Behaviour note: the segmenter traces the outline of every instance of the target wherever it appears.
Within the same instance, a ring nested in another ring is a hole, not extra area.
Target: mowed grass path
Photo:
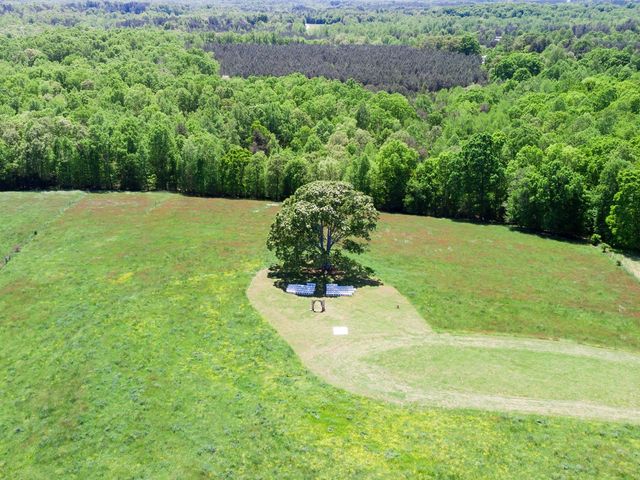
[[[359,288],[352,298],[326,298],[326,312],[321,314],[310,312],[309,299],[288,294],[275,286],[264,269],[254,279],[246,292],[252,304],[282,335],[311,370],[330,383],[356,393],[400,403],[412,402],[433,406],[548,414],[640,423],[640,355],[618,350],[589,347],[574,342],[527,339],[506,336],[441,334],[433,331],[405,297],[389,286]],[[333,336],[333,326],[348,327],[348,336]]]
[[[263,243],[275,209],[262,202],[188,198],[170,194],[88,194],[61,215],[52,211],[51,221],[0,273],[0,479],[89,478],[500,478],[633,478],[640,469],[640,427],[555,418],[404,407],[359,397],[332,387],[308,373],[290,348],[249,304],[245,291],[255,273],[270,262]],[[39,211],[41,203],[35,195],[32,208]]]
[[[598,345],[640,350],[640,283],[596,247],[511,231],[505,226],[479,225],[443,219],[384,214],[370,252],[363,260],[375,269],[381,278],[407,296],[430,325],[438,330],[516,334],[544,338],[565,338]]]
[[[640,355],[637,362],[613,361],[583,356],[571,356],[562,353],[493,348],[462,347],[458,345],[422,345],[388,350],[371,356],[366,359],[417,388],[450,391],[472,394],[496,395],[543,399],[552,404],[554,400],[582,402],[634,409],[640,413]],[[574,408],[570,413],[580,416],[580,408]]]

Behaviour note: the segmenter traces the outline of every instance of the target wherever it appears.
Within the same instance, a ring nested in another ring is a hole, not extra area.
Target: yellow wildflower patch
[[[122,284],[127,282],[132,278],[133,274],[133,272],[127,272],[125,273],[124,273],[114,280],[113,279],[113,283],[118,284]]]

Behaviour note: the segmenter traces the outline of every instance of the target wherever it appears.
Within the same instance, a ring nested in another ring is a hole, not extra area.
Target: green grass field
[[[455,479],[478,478],[635,478],[640,468],[640,427],[551,417],[399,406],[356,396],[328,385],[306,371],[289,346],[250,306],[245,291],[255,273],[270,261],[263,242],[276,209],[263,202],[189,198],[167,194],[88,194],[60,215],[66,199],[47,213],[42,208],[55,194],[20,194],[20,206],[2,210],[1,244],[11,245],[37,224],[40,232],[0,273],[0,478],[22,479],[67,478],[416,478]],[[591,247],[539,239],[503,229],[385,215],[368,261],[377,267],[382,279],[398,287],[436,327],[558,336],[638,350],[638,285]],[[445,228],[466,235],[436,248],[425,240]],[[552,268],[544,278],[557,280],[553,286],[530,278],[542,264]],[[1,205],[13,204],[14,194],[0,194]],[[534,283],[520,298],[517,288]],[[474,256],[485,249],[491,254],[481,258]],[[409,252],[425,254],[416,261]],[[400,253],[389,246],[406,246]],[[543,263],[528,265],[530,257]]]
[[[463,348],[447,345],[432,345],[427,348],[415,346],[389,350],[366,359],[373,364],[383,366],[388,372],[408,380],[410,385],[438,390],[451,390],[464,393],[474,393],[557,400],[596,402],[616,407],[640,408],[640,363],[628,364],[585,357],[570,356],[552,352],[540,352],[504,349]]]
[[[565,338],[598,345],[617,347],[636,351],[640,350],[640,283],[595,247],[511,231],[505,226],[478,225],[442,219],[401,215],[384,215],[371,250],[364,261],[374,268],[385,282],[389,282],[411,300],[421,314],[435,329],[443,330],[519,334],[544,338]]]
[[[0,225],[0,258],[13,253],[14,249],[32,237],[33,233],[54,219],[83,196],[82,192],[51,192],[35,194],[28,192],[3,192],[0,196],[0,209],[2,213]]]

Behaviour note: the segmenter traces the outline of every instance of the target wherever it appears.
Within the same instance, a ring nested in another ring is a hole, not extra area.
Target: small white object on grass
[[[334,326],[333,329],[333,335],[348,335],[349,331],[348,332],[348,327],[344,326]]]

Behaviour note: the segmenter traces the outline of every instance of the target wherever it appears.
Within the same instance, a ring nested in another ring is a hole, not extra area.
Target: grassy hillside
[[[599,250],[591,246],[511,231],[505,226],[479,225],[442,219],[401,215],[383,215],[372,249],[365,261],[374,267],[383,280],[393,285],[409,298],[431,325],[440,330],[510,333],[547,338],[567,338],[594,344],[640,350],[640,283]]]
[[[24,243],[30,240],[35,232],[40,228],[45,227],[47,223],[53,220],[67,208],[82,198],[83,192],[59,192],[43,193],[21,192],[3,192],[0,196],[0,210],[2,214],[0,224],[0,259],[15,252],[16,247],[21,248]]]
[[[640,468],[640,427],[541,417],[400,407],[365,399],[334,389],[309,374],[280,337],[250,306],[244,292],[255,272],[269,261],[263,241],[274,210],[263,202],[186,198],[173,194],[88,194],[61,215],[53,207],[48,225],[0,273],[0,477],[13,478],[534,478],[632,478]],[[464,276],[459,269],[434,275],[427,262],[387,249],[385,261],[382,247],[392,229],[410,236],[408,217],[385,217],[370,261],[375,261],[385,281],[392,282],[426,312],[436,279],[441,280],[440,292],[451,298],[456,287],[461,293],[454,328],[488,328],[490,315],[480,316],[476,327],[463,324],[463,312],[473,306],[473,291],[480,293],[478,304],[489,310],[492,297],[478,287],[499,276],[482,271]],[[611,297],[616,281],[630,289],[636,286],[615,267],[598,277],[605,260],[586,248],[537,239],[552,251],[572,251],[564,257],[576,268],[585,268],[584,278]],[[489,265],[505,268],[516,279],[497,283],[499,287],[521,285],[530,270],[513,267],[519,249],[500,262],[497,248]],[[581,311],[579,297],[563,301],[594,319],[592,339],[597,342],[599,325],[629,317],[606,309],[598,317],[589,304]],[[427,278],[425,286],[414,287],[392,270],[393,262],[403,258],[414,264],[412,278]],[[40,215],[43,194],[30,194],[17,214],[3,215],[3,222],[19,223],[30,205]],[[488,228],[465,225],[481,243]],[[558,296],[551,287],[535,295],[555,295],[547,301],[552,304]],[[501,230],[502,241],[523,236]],[[429,219],[415,219],[415,233]],[[625,308],[637,313],[632,298]],[[458,239],[454,247],[472,239]],[[570,279],[556,284],[572,286]],[[624,340],[614,335],[614,345]],[[2,232],[2,241],[13,236]]]

